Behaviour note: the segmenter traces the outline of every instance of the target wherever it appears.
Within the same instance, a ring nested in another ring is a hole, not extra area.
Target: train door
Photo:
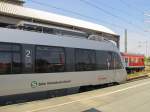
[[[23,72],[26,73],[30,73],[34,72],[34,45],[28,45],[24,44],[23,47],[22,53],[23,51],[22,55],[23,54],[22,58],[23,56]]]

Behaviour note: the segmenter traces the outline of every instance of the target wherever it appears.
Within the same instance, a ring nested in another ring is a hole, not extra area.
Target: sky
[[[150,56],[150,23],[145,22],[145,21],[150,20],[150,16],[146,16],[145,14],[150,13],[150,0],[25,0],[26,2],[25,6],[28,7],[46,11],[59,14],[62,15],[71,17],[88,21],[105,26],[116,32],[120,37],[120,49],[123,53],[124,49],[124,30],[127,29],[128,33],[128,52],[133,53],[138,53],[147,55],[145,56]]]

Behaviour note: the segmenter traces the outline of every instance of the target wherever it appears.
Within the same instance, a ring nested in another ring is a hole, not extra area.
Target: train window
[[[143,57],[142,59],[141,57],[139,61],[141,62],[139,63],[141,63],[145,62],[144,61]]]
[[[113,62],[112,57],[113,59],[112,54],[111,52],[101,51],[97,51],[96,55],[97,69],[98,70],[102,70],[113,69]]]
[[[7,74],[11,73],[11,53],[4,52],[0,52],[0,74]]]
[[[0,46],[0,51],[11,51],[12,49],[12,48],[11,44],[7,44],[1,43]]]
[[[125,62],[128,63],[128,58],[125,58]]]
[[[0,74],[5,74],[16,73],[20,73],[21,71],[21,57],[20,50],[20,46],[16,45],[8,44],[1,43],[0,46]]]
[[[65,55],[66,59],[65,70],[67,72],[71,72],[75,71],[75,51],[74,53],[75,49],[73,48],[65,48]]]
[[[12,70],[13,73],[21,73],[21,58],[20,53],[13,53],[12,66],[13,67]]]
[[[117,53],[113,53],[114,55],[114,68],[117,69],[122,69],[123,67],[121,60],[121,58]]]
[[[54,34],[54,30],[51,28],[43,27],[43,33]]]
[[[114,63],[113,52],[107,52],[107,63],[108,69],[114,69]]]
[[[21,47],[20,49],[20,46],[16,45],[13,45],[12,50],[13,51],[20,51]]]
[[[51,47],[37,46],[36,49],[36,70],[34,70],[38,73],[43,73],[58,72],[62,72],[64,71],[65,61],[64,49],[63,48]]]
[[[76,60],[75,64],[76,62],[75,68],[76,66],[76,71],[88,71],[95,70],[96,64],[95,55],[95,51],[91,50],[76,49],[75,52],[75,62]]]

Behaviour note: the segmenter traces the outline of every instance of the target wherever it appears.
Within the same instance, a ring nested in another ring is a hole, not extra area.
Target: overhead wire
[[[50,7],[61,11],[69,13],[80,16],[81,17],[83,17],[87,19],[87,18],[96,21],[94,20],[99,21],[104,22],[104,23],[116,28],[124,30],[125,28],[126,30],[125,26],[121,26],[116,24],[105,21],[101,19],[96,18],[92,16],[93,17],[85,15],[84,15],[80,13],[76,12],[66,9],[62,8],[49,4],[41,2],[34,0],[25,0],[31,2],[32,2],[32,3],[40,5],[46,7],[50,8]],[[119,20],[119,16],[115,16],[114,14],[114,17],[117,17]],[[133,24],[129,22],[128,24],[132,25],[130,24]],[[108,14],[110,14],[109,12]],[[113,15],[112,13],[111,15]]]
[[[122,26],[109,22],[103,20],[98,18],[96,18],[92,16],[93,17],[89,16],[76,12],[66,9],[57,7],[53,5],[49,4],[48,4],[34,0],[27,0],[25,1],[29,1],[35,4],[36,4],[46,7],[50,8],[50,7],[61,11],[64,12],[65,12],[76,15],[82,17],[86,18],[87,20],[87,18],[92,20],[104,22],[106,24],[110,25],[114,27],[116,27],[120,29],[120,28],[124,29]]]
[[[102,8],[95,4],[90,2],[87,0],[79,0],[82,2],[92,7],[97,9],[102,12],[103,12],[108,15],[109,15],[120,20],[120,19],[127,22],[128,24],[132,24],[132,22],[128,21],[125,19],[114,14],[113,14],[110,12]]]
[[[100,11],[104,12],[106,14],[118,19],[118,20],[123,21],[131,25],[131,24],[134,25],[131,21],[128,21],[128,20],[121,17],[117,15],[113,14],[110,12],[100,7],[95,4],[90,2],[87,0],[79,0],[82,2],[90,6],[99,10]],[[139,26],[138,25],[138,27],[139,27]]]
[[[103,2],[97,0],[96,2],[100,3],[98,4],[102,6],[103,5],[108,8],[116,11],[122,13],[131,17],[132,15],[133,17],[133,15],[123,10],[121,10],[115,7],[115,8],[111,6],[110,5]],[[136,18],[135,20],[140,22],[144,22],[141,20]]]
[[[131,27],[140,31],[144,30],[141,28],[142,27],[138,25],[133,23],[132,22],[125,19],[117,15],[113,14],[110,12],[102,8],[95,4],[90,2],[87,0],[79,0],[85,4],[87,4],[87,5],[97,9],[102,12],[117,19],[121,21],[125,22],[131,26],[133,26]],[[143,35],[145,35],[144,33]],[[135,26],[136,26],[136,27],[135,28]]]
[[[131,4],[133,5],[129,4],[123,0],[119,0],[120,2],[128,7],[129,7],[141,14],[143,14],[143,11],[140,9],[136,7],[134,6],[136,5]],[[131,2],[131,1],[130,0],[130,2]]]

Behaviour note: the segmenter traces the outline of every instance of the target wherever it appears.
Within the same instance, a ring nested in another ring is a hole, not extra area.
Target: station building
[[[81,20],[69,17],[56,14],[39,10],[37,10],[29,8],[24,7],[24,5],[23,5],[25,2],[21,0],[0,0],[0,27],[5,27],[14,28],[12,27],[19,28],[25,28],[29,30],[43,32],[43,27],[46,28],[51,28],[55,34],[60,35],[65,35],[89,39],[101,41],[102,40],[110,40],[116,43],[116,44],[119,49],[119,46],[120,36],[108,28],[104,27],[104,26]],[[51,33],[50,29],[48,32]]]

